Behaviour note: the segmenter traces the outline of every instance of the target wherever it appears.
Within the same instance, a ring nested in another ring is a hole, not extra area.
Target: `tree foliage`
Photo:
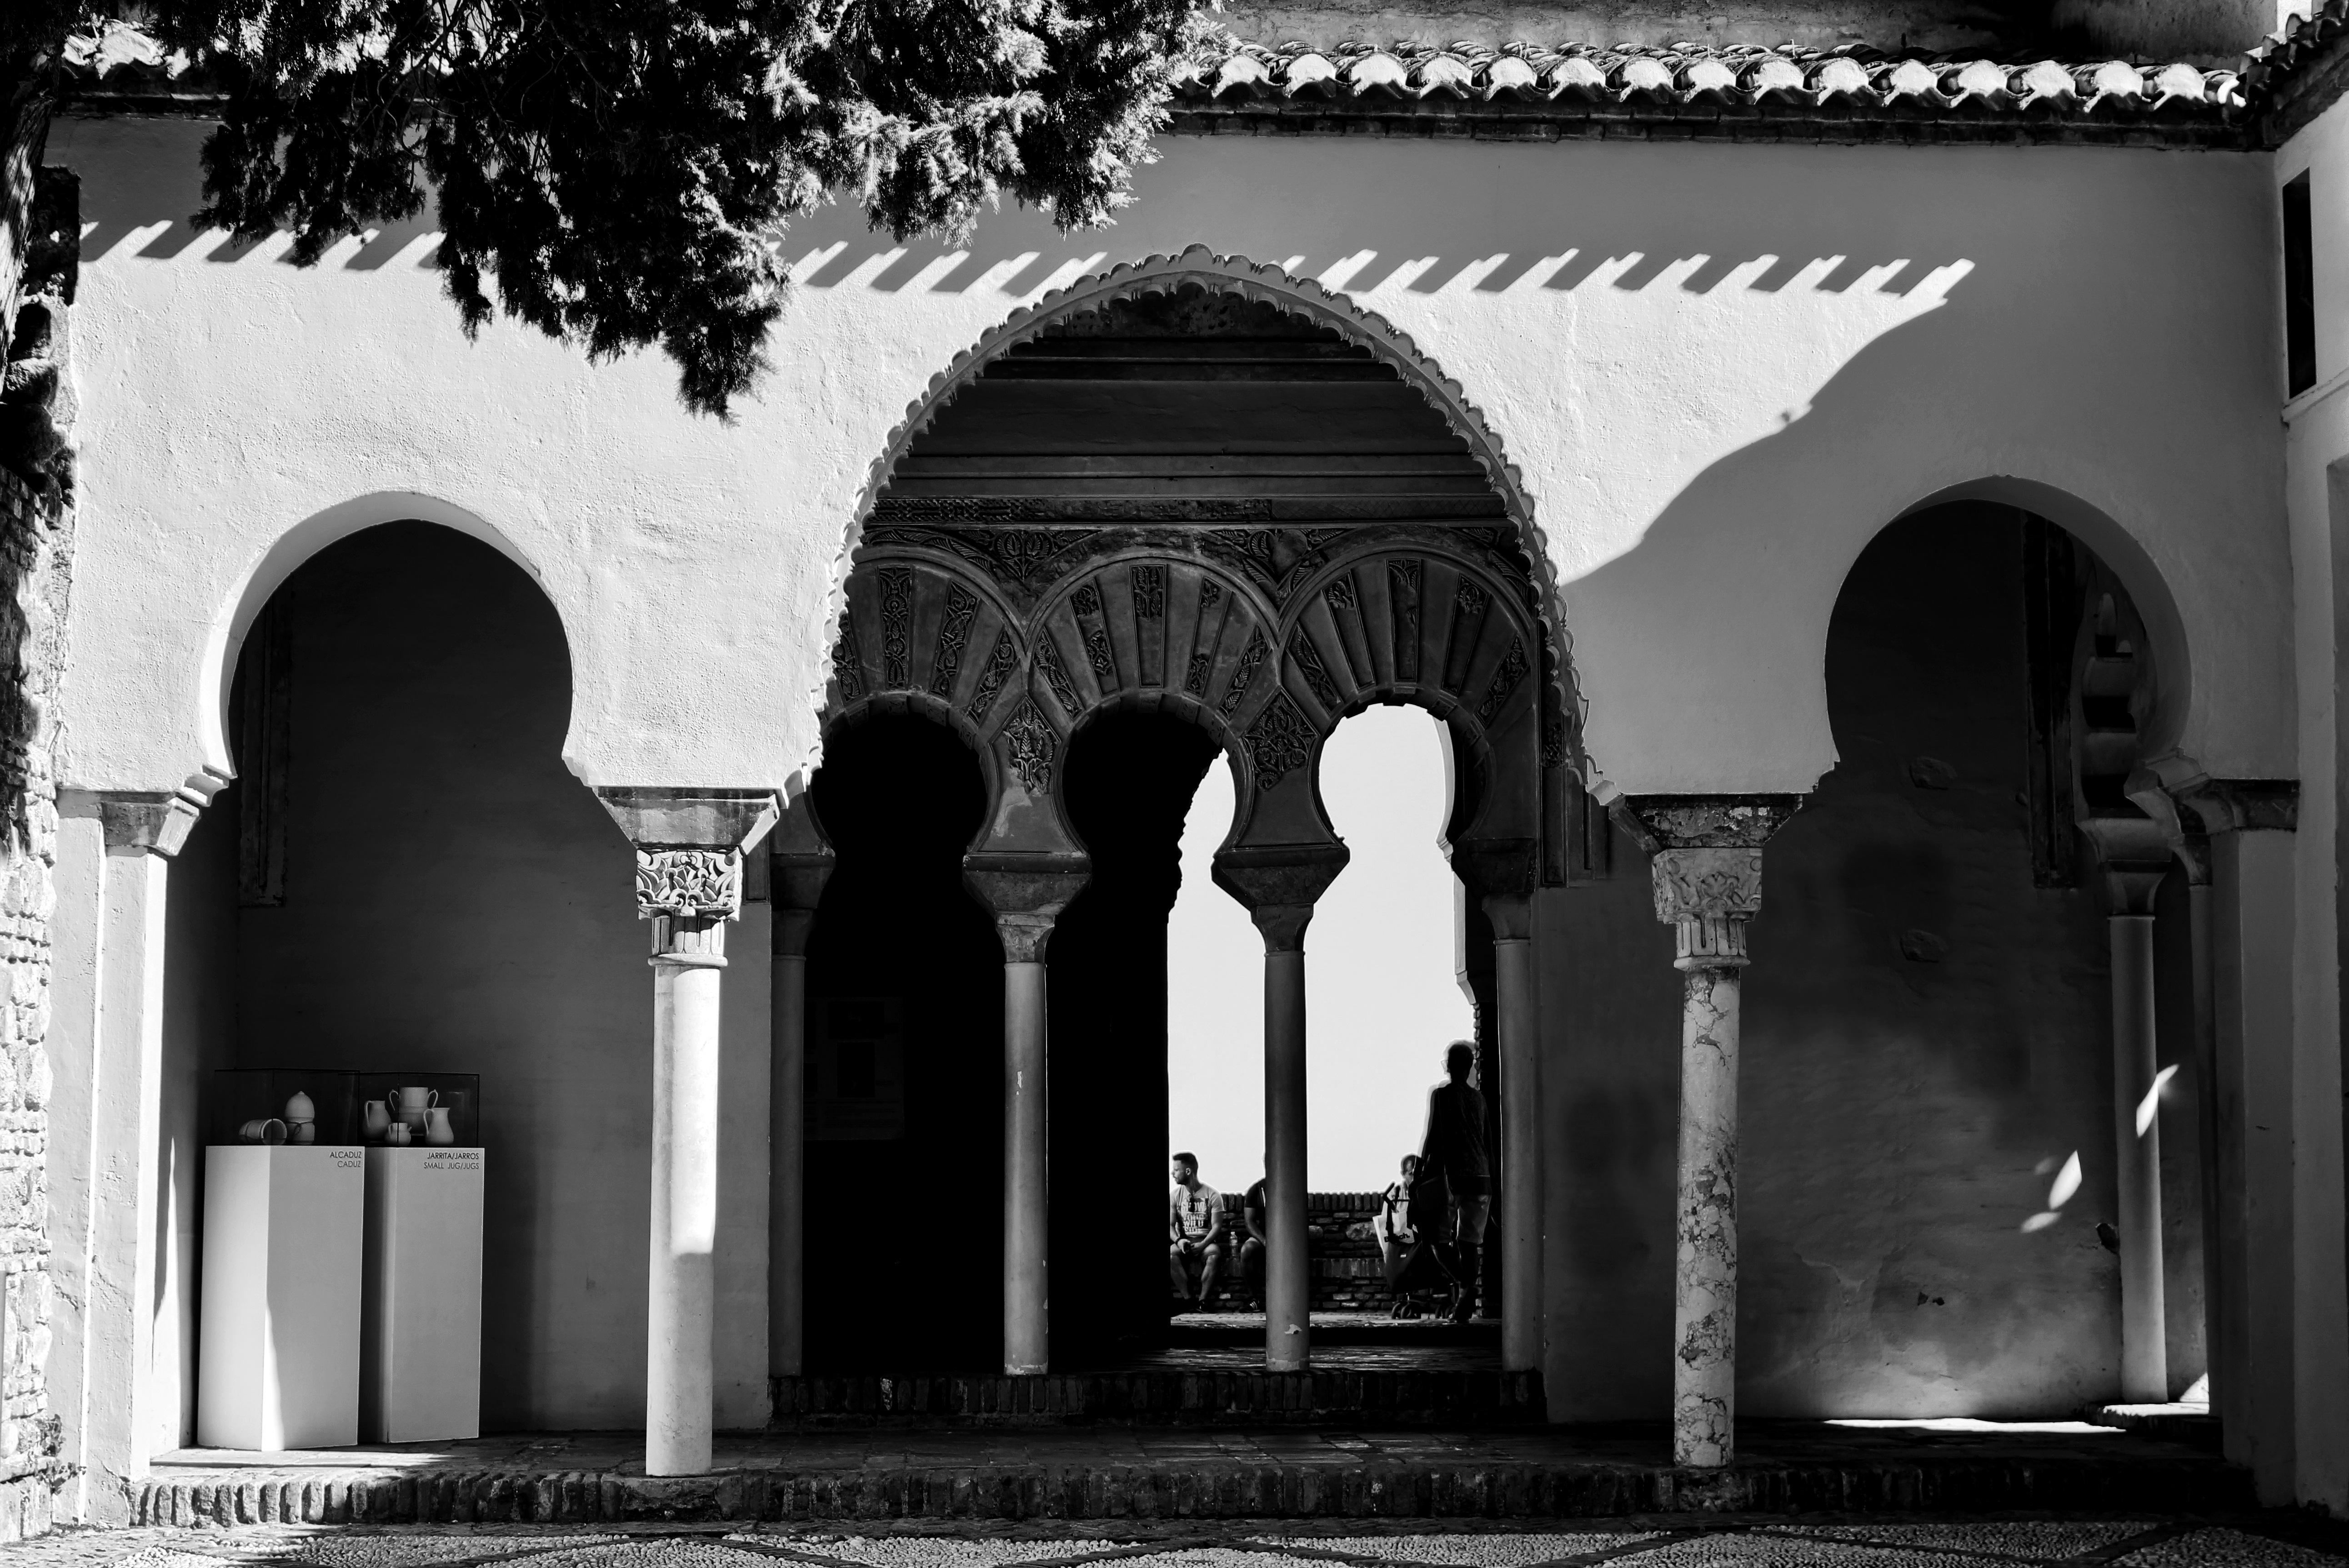
[[[205,60],[228,93],[224,121],[205,143],[203,223],[249,239],[290,230],[298,263],[366,227],[410,217],[436,199],[442,275],[470,333],[491,319],[494,306],[604,358],[657,343],[678,364],[685,403],[722,417],[763,369],[762,344],[789,292],[783,226],[833,194],[861,202],[873,223],[895,234],[960,234],[1002,196],[1047,209],[1064,229],[1106,223],[1163,120],[1175,70],[1206,27],[1196,0],[175,0],[158,10],[171,41]]]

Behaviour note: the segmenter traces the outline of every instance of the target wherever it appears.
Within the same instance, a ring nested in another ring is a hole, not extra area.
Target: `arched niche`
[[[416,492],[378,492],[344,501],[304,518],[280,535],[254,562],[216,618],[207,639],[200,673],[198,725],[202,753],[201,770],[188,783],[208,796],[235,774],[227,737],[230,687],[247,636],[274,595],[302,566],[329,545],[368,528],[397,522],[425,522],[447,527],[484,543],[514,563],[543,590],[543,578],[534,563],[499,529],[474,512],[436,496]]]
[[[2058,525],[2085,545],[2122,583],[2151,641],[2153,670],[2150,710],[2142,725],[2143,753],[2150,758],[2176,750],[2186,738],[2193,714],[2196,688],[2195,667],[2183,618],[2163,574],[2133,533],[2102,510],[2054,485],[2015,476],[1993,476],[1947,487],[1918,501],[1899,515],[1906,518],[1954,502],[1971,501],[2012,506]]]

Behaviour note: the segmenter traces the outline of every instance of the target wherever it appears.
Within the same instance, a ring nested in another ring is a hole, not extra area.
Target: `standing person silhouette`
[[[1492,1184],[1485,1130],[1485,1106],[1474,1079],[1477,1048],[1465,1040],[1451,1043],[1444,1053],[1447,1080],[1431,1092],[1428,1121],[1413,1196],[1414,1220],[1430,1186],[1441,1187],[1448,1225],[1448,1246],[1438,1250],[1455,1284],[1452,1321],[1464,1324],[1474,1314],[1481,1266],[1483,1236],[1491,1211]]]

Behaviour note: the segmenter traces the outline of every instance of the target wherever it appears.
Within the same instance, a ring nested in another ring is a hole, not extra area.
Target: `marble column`
[[[1048,975],[1044,958],[1053,916],[1027,914],[998,917],[998,931],[1005,952],[1003,1096],[1004,1152],[1003,1295],[1005,1372],[1017,1375],[1042,1374],[1049,1369],[1049,1104]]]
[[[835,862],[813,816],[812,803],[804,794],[785,811],[777,827],[770,867],[772,917],[770,1139],[769,1367],[773,1376],[799,1376],[804,1370],[806,955],[822,892]]]
[[[713,1415],[714,1257],[718,1214],[720,1007],[725,926],[741,911],[743,849],[760,839],[777,818],[772,793],[601,789],[597,794],[636,845],[636,893],[640,917],[651,921],[654,1010],[650,1236],[648,1275],[646,1473],[654,1476],[697,1474],[710,1469]]]
[[[1542,1350],[1542,1153],[1539,1134],[1539,1070],[1536,977],[1531,938],[1531,899],[1521,897],[1487,897],[1484,903],[1495,931],[1496,1020],[1501,1074],[1502,1358],[1505,1370],[1526,1371],[1538,1367]]]
[[[1220,851],[1215,860],[1216,882],[1247,907],[1265,942],[1266,1201],[1266,1367],[1273,1371],[1306,1371],[1310,1358],[1309,1235],[1307,1220],[1307,1018],[1303,938],[1318,898],[1346,864],[1344,846],[1334,844],[1248,846]]]
[[[1720,1468],[1733,1459],[1737,1249],[1735,1199],[1742,971],[1747,964],[1747,927],[1761,903],[1762,846],[1799,805],[1799,797],[1645,797],[1628,803],[1651,847],[1655,913],[1676,931],[1675,965],[1683,974],[1673,1337],[1673,1459],[1679,1467]]]
[[[1265,1260],[1266,1367],[1272,1371],[1304,1371],[1310,1363],[1310,1263],[1307,1203],[1309,1119],[1304,932],[1313,911],[1309,906],[1263,906],[1251,912],[1266,943],[1264,1022],[1266,1218],[1267,1244]]]
[[[1042,1375],[1050,1366],[1049,1223],[1049,1065],[1047,949],[1053,924],[1089,876],[1083,857],[976,852],[965,857],[966,882],[992,911],[1004,954],[1003,1127],[1003,1366],[1008,1375]]]
[[[59,1498],[61,1514],[97,1522],[122,1522],[123,1487],[147,1474],[150,1453],[177,1444],[177,1378],[163,1379],[156,1363],[160,1295],[165,926],[169,861],[185,843],[205,801],[193,792],[61,792],[55,1009],[49,1039],[53,1267],[58,1294],[49,1394],[60,1418],[61,1457],[77,1467],[73,1495]]]

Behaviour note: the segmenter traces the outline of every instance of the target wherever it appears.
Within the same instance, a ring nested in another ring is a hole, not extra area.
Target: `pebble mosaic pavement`
[[[2008,1521],[1870,1522],[1736,1522],[1678,1516],[1607,1531],[1328,1529],[1268,1532],[1263,1522],[1221,1526],[1193,1521],[1092,1528],[1081,1524],[941,1527],[909,1525],[850,1532],[824,1529],[634,1526],[572,1531],[536,1525],[411,1526],[375,1529],[286,1526],[66,1532],[0,1548],[0,1568],[2349,1568],[2349,1547],[2325,1551],[2251,1529],[2181,1521]]]

